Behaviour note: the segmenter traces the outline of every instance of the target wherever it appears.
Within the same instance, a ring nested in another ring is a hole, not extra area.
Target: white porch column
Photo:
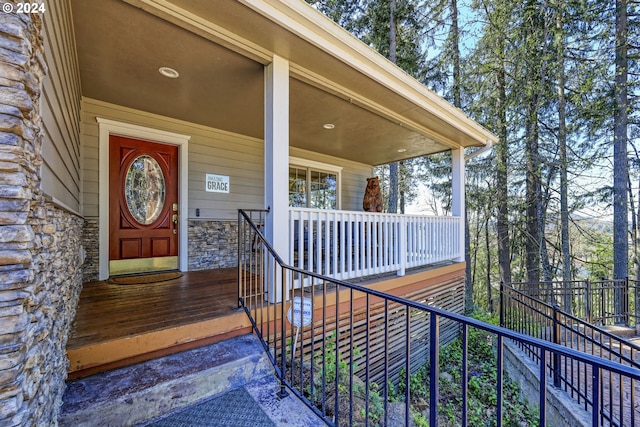
[[[455,236],[458,240],[459,255],[456,261],[464,261],[465,235],[465,167],[464,148],[460,148],[452,150],[452,215],[460,218],[461,220],[459,225],[458,236]]]
[[[265,174],[265,207],[271,210],[266,217],[266,236],[275,250],[282,259],[288,259],[289,249],[288,214],[288,190],[289,136],[289,62],[285,59],[274,55],[273,62],[265,67],[265,138],[264,142]],[[280,284],[282,279],[278,273],[274,278],[275,293],[271,290],[272,300],[282,301],[281,288]]]

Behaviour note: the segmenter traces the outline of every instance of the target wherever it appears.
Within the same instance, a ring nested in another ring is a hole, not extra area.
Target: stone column
[[[81,219],[50,204],[40,189],[40,176],[42,136],[40,110],[42,79],[47,71],[43,56],[42,14],[3,14],[0,20],[0,341],[0,426],[29,425],[56,425],[67,371],[65,346],[82,279],[80,268],[80,245]]]

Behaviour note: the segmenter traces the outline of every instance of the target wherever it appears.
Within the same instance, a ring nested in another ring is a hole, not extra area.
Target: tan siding
[[[41,113],[43,121],[43,144],[42,189],[49,196],[72,210],[79,211],[81,190],[80,169],[79,117],[80,105],[80,80],[71,19],[70,5],[68,1],[48,2],[44,19],[44,51],[48,72],[43,81],[43,95],[41,99]]]

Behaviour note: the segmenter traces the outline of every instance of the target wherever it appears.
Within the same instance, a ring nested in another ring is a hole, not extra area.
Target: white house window
[[[292,207],[303,207],[319,209],[340,209],[340,176],[342,168],[334,166],[306,160],[302,159],[290,159],[289,176],[289,205]]]

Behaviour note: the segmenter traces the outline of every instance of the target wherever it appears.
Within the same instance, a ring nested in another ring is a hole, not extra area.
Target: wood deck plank
[[[230,315],[237,311],[237,270],[233,268],[226,269],[186,272],[180,278],[154,284],[134,285],[111,284],[107,282],[93,282],[85,284],[81,293],[67,348],[73,349],[140,334],[209,320]]]

